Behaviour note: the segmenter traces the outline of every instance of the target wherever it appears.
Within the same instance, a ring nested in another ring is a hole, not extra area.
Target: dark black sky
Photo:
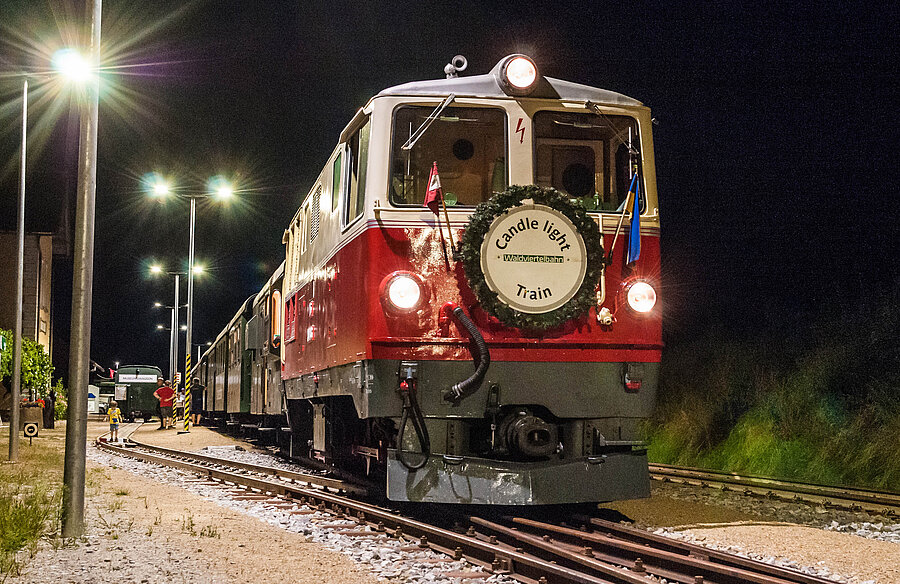
[[[890,39],[896,38],[897,10],[894,3],[733,3],[609,2],[561,3],[416,2],[156,1],[104,0],[104,64],[109,67],[100,120],[92,356],[106,366],[115,361],[167,364],[168,338],[153,329],[166,319],[149,308],[154,300],[172,303],[171,283],[146,278],[146,261],[186,262],[188,215],[186,203],[150,204],[140,190],[139,177],[152,170],[172,172],[183,186],[201,191],[205,178],[217,173],[238,174],[247,193],[230,208],[202,207],[198,217],[197,256],[211,267],[211,276],[196,284],[195,342],[211,340],[247,296],[256,291],[282,258],[281,232],[352,114],[380,89],[408,81],[441,77],[443,65],[457,53],[469,58],[469,75],[487,72],[501,57],[517,51],[531,55],[547,75],[618,91],[649,104],[659,122],[654,131],[662,223],[667,334],[674,342],[714,323],[742,334],[755,327],[793,326],[898,286],[896,152],[897,56]],[[39,67],[81,3],[43,0],[2,0],[0,139],[0,224],[14,226],[20,79],[12,75],[26,67]],[[28,223],[35,229],[56,229],[65,201],[74,199],[77,123],[65,106],[52,113],[53,99],[32,101],[34,148],[29,154]],[[65,342],[69,331],[57,329],[57,342]]]

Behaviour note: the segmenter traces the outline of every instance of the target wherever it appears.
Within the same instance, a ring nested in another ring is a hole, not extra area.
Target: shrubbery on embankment
[[[674,343],[664,350],[656,416],[647,427],[650,461],[694,466],[818,482],[862,486],[900,491],[900,324],[900,306],[884,301],[851,315],[835,315],[816,324],[794,327],[792,334],[760,334],[751,340],[737,340],[722,331],[705,334],[690,342]]]

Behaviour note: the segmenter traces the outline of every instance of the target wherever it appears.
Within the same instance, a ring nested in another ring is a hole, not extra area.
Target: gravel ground
[[[106,455],[89,446],[85,514],[86,524],[85,537],[66,546],[50,541],[42,542],[36,555],[28,561],[21,576],[7,579],[7,583],[59,584],[64,583],[222,583],[345,582],[355,584],[374,584],[378,580],[344,555],[330,550],[299,533],[277,528],[239,511],[214,504],[202,495],[190,492],[177,484],[190,478],[182,473]],[[102,426],[91,423],[89,436],[100,435]]]
[[[74,545],[59,547],[45,542],[22,576],[6,580],[14,583],[105,582],[127,583],[180,582],[371,582],[389,580],[393,582],[510,582],[506,578],[481,574],[478,580],[464,579],[460,575],[475,576],[476,569],[382,535],[355,537],[339,533],[341,529],[359,530],[359,525],[326,515],[276,507],[264,501],[236,500],[224,488],[210,485],[182,472],[123,459],[89,448],[89,459],[86,538]],[[652,499],[603,505],[658,533],[824,576],[837,582],[890,584],[900,582],[897,564],[900,526],[888,519],[813,508],[786,502],[750,499],[731,493],[654,482]],[[241,443],[201,427],[181,436],[172,431],[154,431],[155,425],[142,428],[134,439],[196,452],[209,445],[216,456],[288,468],[292,465],[264,452],[221,449]],[[98,425],[90,435],[98,435],[102,426]]]

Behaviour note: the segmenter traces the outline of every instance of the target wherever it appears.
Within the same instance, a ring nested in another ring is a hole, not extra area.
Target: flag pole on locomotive
[[[640,184],[638,164],[638,152],[633,146],[631,132],[629,129],[628,143],[627,145],[631,160],[630,168],[631,180],[625,200],[622,206],[622,211],[613,240],[606,258],[606,265],[612,264],[613,253],[625,217],[631,207],[631,221],[628,246],[626,252],[625,265],[630,266],[639,259],[641,246],[640,235]]]
[[[449,262],[440,214],[440,208],[442,205],[446,221],[448,236],[450,240],[451,250],[456,254],[456,249],[454,243],[447,209],[443,194],[436,162],[435,160],[429,176],[428,187],[424,201],[423,206],[428,207],[435,215],[438,226],[442,247],[445,264],[448,270],[450,269]]]

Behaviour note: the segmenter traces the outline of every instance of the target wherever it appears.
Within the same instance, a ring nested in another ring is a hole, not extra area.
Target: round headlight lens
[[[527,89],[535,82],[537,75],[536,67],[532,61],[525,57],[520,56],[512,59],[506,66],[506,77],[509,83],[514,87],[518,89]]]
[[[389,300],[394,307],[401,310],[410,310],[416,307],[420,300],[422,293],[419,283],[412,277],[408,275],[398,275],[392,279],[388,285],[387,294]]]
[[[649,313],[654,307],[657,300],[657,296],[655,290],[650,284],[641,281],[635,283],[628,288],[627,295],[627,300],[630,308],[639,313]]]

